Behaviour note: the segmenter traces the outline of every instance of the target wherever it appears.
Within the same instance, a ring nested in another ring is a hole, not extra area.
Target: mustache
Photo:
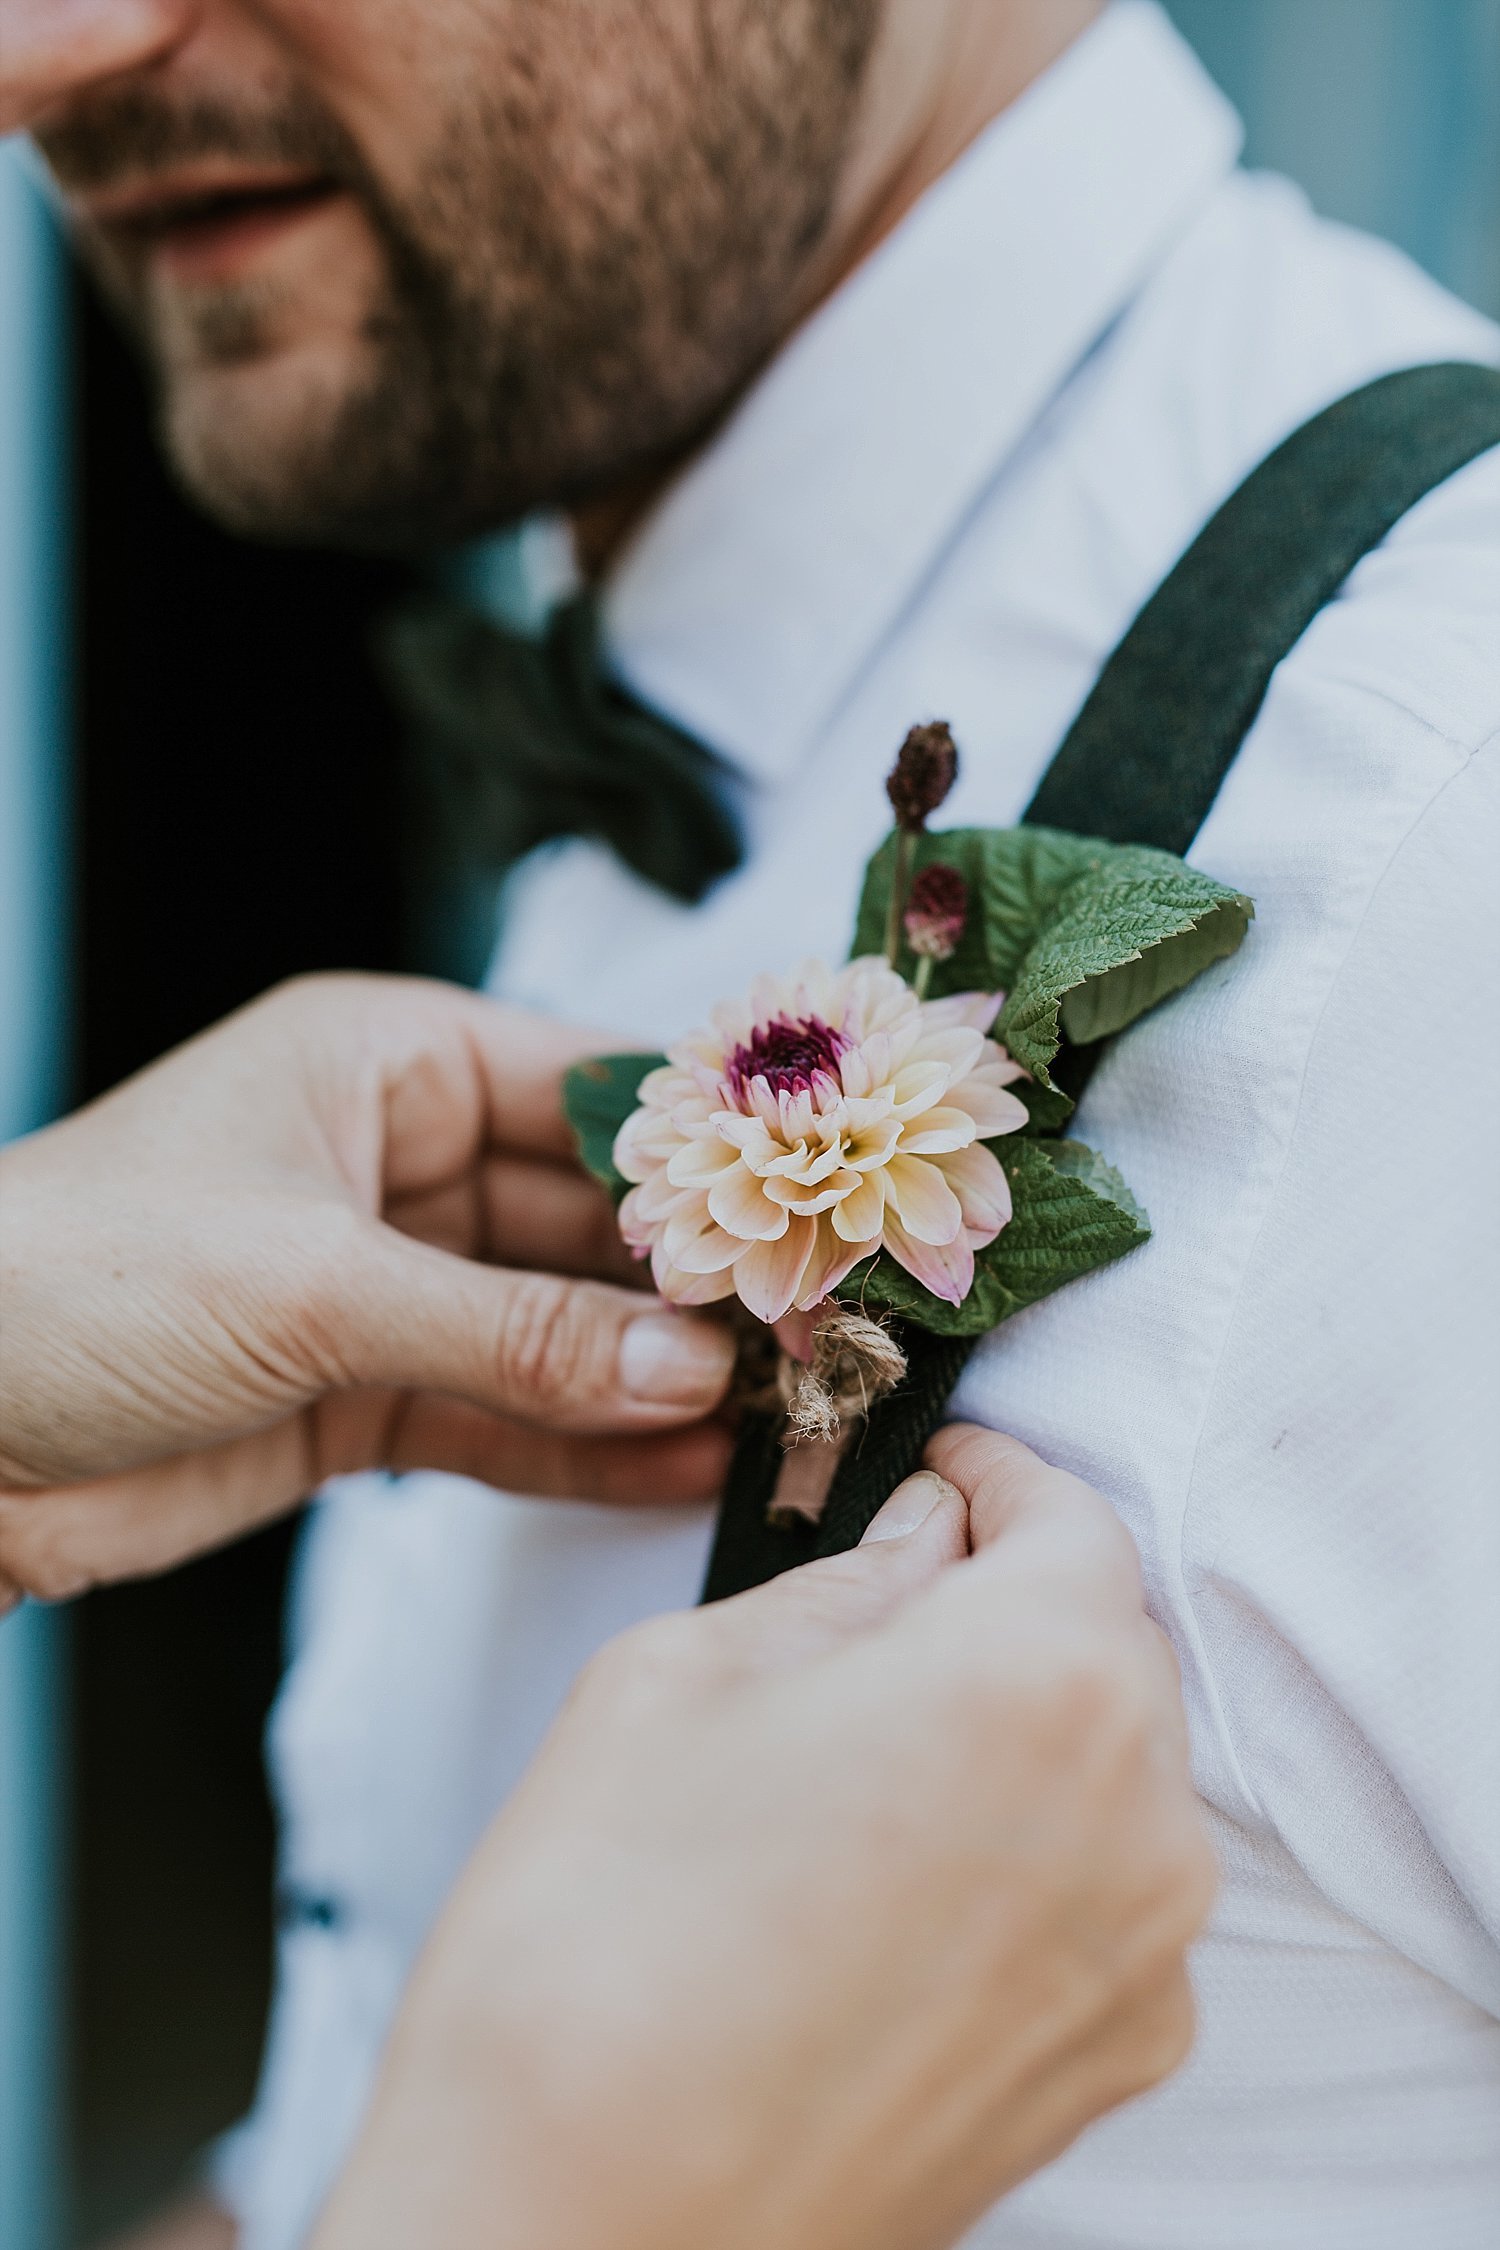
[[[73,193],[93,191],[203,159],[226,158],[252,164],[282,164],[313,169],[348,187],[367,193],[372,184],[355,143],[335,117],[304,89],[289,89],[272,103],[254,111],[207,96],[173,100],[139,84],[102,93],[34,137],[60,188]]]

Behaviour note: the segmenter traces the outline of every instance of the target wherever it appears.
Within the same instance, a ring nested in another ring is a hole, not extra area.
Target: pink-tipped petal
[[[986,1056],[973,1075],[983,1082],[1002,1085],[1030,1078],[1030,1073],[1003,1048],[992,1041],[986,1041]]]
[[[887,1200],[902,1228],[918,1240],[933,1245],[949,1244],[963,1228],[963,1213],[959,1201],[936,1164],[921,1158],[895,1157],[884,1172]]]
[[[707,1138],[684,1141],[669,1159],[666,1176],[675,1187],[708,1188],[726,1173],[738,1168],[740,1163],[739,1151],[716,1135]]]
[[[855,1265],[879,1247],[878,1239],[849,1245],[821,1229],[815,1248],[801,1279],[796,1299],[798,1308],[810,1311],[832,1293]]]
[[[947,996],[940,1000],[925,1004],[925,1021],[939,1027],[962,1025],[986,1033],[990,1032],[1006,996],[1002,993],[972,992]]]
[[[709,1274],[692,1274],[673,1265],[659,1241],[651,1256],[653,1279],[658,1293],[670,1302],[685,1306],[699,1306],[721,1301],[735,1293],[735,1280],[732,1268]]]
[[[964,1227],[971,1237],[978,1236],[975,1248],[994,1240],[1012,1216],[1011,1186],[1001,1164],[989,1148],[976,1144],[937,1161],[962,1208]]]
[[[921,1113],[912,1125],[903,1130],[900,1145],[902,1155],[931,1155],[950,1152],[967,1146],[978,1136],[975,1119],[966,1106],[940,1105]]]
[[[840,1078],[844,1095],[852,1101],[869,1097],[874,1082],[867,1058],[861,1046],[856,1044],[849,1047],[840,1060]]]
[[[695,1188],[677,1188],[672,1183],[668,1171],[663,1167],[631,1191],[626,1199],[631,1216],[626,1222],[623,1204],[621,1225],[660,1225],[687,1209],[702,1203],[702,1191]]]
[[[922,1285],[949,1303],[962,1304],[974,1282],[974,1250],[962,1230],[952,1242],[942,1245],[925,1244],[909,1234],[888,1211],[883,1232],[883,1246]]]
[[[780,1241],[753,1244],[736,1262],[735,1285],[742,1300],[754,1315],[766,1323],[777,1321],[794,1305],[816,1239],[817,1223],[810,1219],[794,1219]]]
[[[877,1172],[861,1176],[858,1187],[835,1208],[832,1217],[832,1228],[836,1235],[848,1242],[863,1243],[880,1233],[885,1211],[885,1194],[881,1174]]]
[[[893,1111],[896,1118],[905,1121],[942,1102],[953,1080],[953,1074],[945,1062],[934,1059],[912,1062],[901,1069],[892,1081]]]
[[[673,1265],[688,1273],[710,1273],[723,1271],[735,1262],[745,1248],[744,1241],[716,1225],[705,1211],[678,1217],[668,1224],[661,1237],[665,1254]]]
[[[715,1182],[708,1195],[707,1208],[712,1218],[731,1235],[745,1241],[778,1239],[785,1233],[788,1222],[785,1208],[767,1196],[758,1177],[737,1165]]]
[[[1000,1087],[977,1084],[971,1077],[950,1094],[951,1106],[965,1110],[974,1121],[976,1138],[989,1139],[1021,1130],[1029,1123],[1029,1112],[1019,1098]]]
[[[925,1028],[914,1046],[906,1068],[911,1069],[936,1063],[945,1066],[952,1082],[967,1075],[982,1063],[987,1042],[974,1028],[961,1026]]]

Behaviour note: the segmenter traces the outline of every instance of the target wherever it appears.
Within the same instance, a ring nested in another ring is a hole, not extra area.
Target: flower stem
[[[912,984],[915,995],[920,1000],[925,1000],[929,991],[935,965],[934,956],[924,954],[918,961]]]
[[[898,967],[904,929],[904,917],[911,880],[915,848],[915,834],[901,826],[896,833],[896,848],[888,913],[885,954],[889,965],[894,969]]]

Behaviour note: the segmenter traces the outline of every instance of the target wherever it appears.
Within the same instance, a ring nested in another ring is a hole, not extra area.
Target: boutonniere
[[[932,831],[928,824],[956,780],[958,755],[945,725],[913,728],[887,784],[896,826],[867,869],[849,962],[760,978],[662,1056],[614,1055],[587,1062],[570,1073],[565,1099],[584,1163],[618,1198],[622,1233],[668,1299],[683,1305],[727,1304],[746,1327],[750,1404],[778,1442],[761,1477],[773,1517],[817,1523],[838,1470],[884,1399],[890,1421],[917,1358],[957,1374],[969,1344],[1027,1305],[1127,1254],[1150,1237],[1147,1218],[1105,1156],[1064,1135],[1086,1053],[1238,948],[1254,912],[1251,900],[1163,852],[1034,827]],[[960,1347],[933,1357],[924,1338]]]

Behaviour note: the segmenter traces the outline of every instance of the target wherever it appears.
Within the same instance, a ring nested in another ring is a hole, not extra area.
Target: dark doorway
[[[399,956],[395,731],[366,661],[371,621],[405,582],[394,568],[312,553],[281,554],[232,542],[188,506],[168,481],[151,438],[149,401],[129,353],[81,286],[76,309],[79,649],[78,767],[77,1092],[91,1095],[283,976],[315,967],[395,967]],[[239,2115],[251,2092],[269,1982],[272,1832],[260,1765],[260,1735],[277,1674],[283,1582],[292,1534],[286,1526],[160,1582],[93,1595],[72,1616],[72,2127],[75,2240],[85,2244],[175,2188],[203,2140]]]

